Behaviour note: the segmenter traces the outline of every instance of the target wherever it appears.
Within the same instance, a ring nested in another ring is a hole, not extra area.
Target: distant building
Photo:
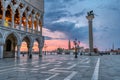
[[[71,41],[69,39],[68,44],[68,50],[71,50]]]

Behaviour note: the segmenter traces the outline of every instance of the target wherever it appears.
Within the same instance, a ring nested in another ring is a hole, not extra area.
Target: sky
[[[111,49],[113,44],[115,49],[119,47],[120,48],[120,9],[120,0],[44,0],[45,3],[44,8],[45,8],[44,21],[43,35],[45,36],[45,44],[47,45],[48,49],[53,48],[51,49],[58,47],[63,47],[67,48],[69,38],[71,41],[71,45],[76,37],[81,43],[80,46],[84,46],[86,49],[89,45],[88,36],[88,22],[86,18],[87,12],[93,10],[95,17],[93,20],[93,31],[94,43],[94,47],[96,47],[100,50],[106,50]]]

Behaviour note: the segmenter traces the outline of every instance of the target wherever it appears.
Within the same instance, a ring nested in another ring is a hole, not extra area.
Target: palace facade
[[[0,58],[11,58],[15,57],[16,47],[17,49],[17,56],[19,59],[20,55],[20,50],[22,42],[25,41],[27,44],[28,52],[28,56],[30,57],[32,56],[32,52],[33,44],[36,40],[38,42],[39,52],[39,56],[42,56],[42,49],[44,45],[44,37],[42,35],[43,18],[44,14],[44,0],[0,0]]]

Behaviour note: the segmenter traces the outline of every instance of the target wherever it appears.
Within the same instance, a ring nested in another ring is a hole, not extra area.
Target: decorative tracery
[[[30,30],[34,30],[33,32],[40,31],[41,25],[40,16],[41,16],[39,12],[36,12],[37,10],[30,6],[26,4],[21,2],[21,0],[2,0],[4,1],[0,1],[0,21],[3,20],[4,20],[4,26],[10,27],[18,29],[21,29],[25,31],[32,32],[32,31]],[[5,18],[3,18],[3,14],[5,13]],[[3,7],[4,5],[4,9]],[[22,28],[19,28],[20,27]]]

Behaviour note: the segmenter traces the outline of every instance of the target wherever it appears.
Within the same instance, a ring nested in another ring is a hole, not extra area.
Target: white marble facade
[[[29,57],[30,56],[32,55],[32,50],[33,44],[36,40],[38,42],[39,52],[39,56],[42,56],[42,50],[44,43],[44,37],[42,35],[43,18],[44,14],[44,2],[45,1],[41,0],[38,1],[42,2],[41,8],[38,9],[35,5],[36,4],[32,3],[31,4],[27,2],[29,0],[0,0],[0,58],[3,58],[10,57],[8,58],[15,57],[15,47],[17,47],[17,55],[18,59],[20,56],[20,48],[23,41],[25,41],[27,44]]]

